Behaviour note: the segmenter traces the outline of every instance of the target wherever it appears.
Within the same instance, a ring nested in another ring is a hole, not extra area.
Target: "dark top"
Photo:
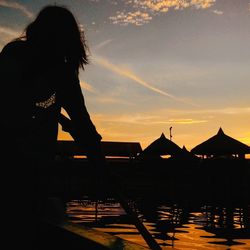
[[[31,46],[25,41],[16,41],[10,43],[5,46],[0,54],[1,113],[2,136],[6,151],[11,151],[12,155],[18,154],[28,158],[33,157],[39,159],[51,159],[54,157],[58,131],[58,124],[61,108],[65,109],[72,121],[78,141],[82,146],[87,147],[91,150],[95,150],[96,146],[100,143],[101,138],[92,122],[85,106],[84,100],[79,83],[78,74],[74,72],[63,58],[53,57],[44,51],[39,50]]]

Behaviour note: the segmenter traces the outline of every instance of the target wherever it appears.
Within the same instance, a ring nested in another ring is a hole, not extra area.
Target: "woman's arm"
[[[63,89],[63,90],[60,96],[62,106],[68,114],[72,123],[72,128],[74,135],[74,139],[80,146],[85,148],[89,153],[91,155],[95,155],[100,153],[101,149],[100,142],[102,138],[100,134],[97,131],[94,125],[86,108],[83,95],[80,86],[79,82],[78,77],[74,76],[76,77],[71,77],[71,80],[67,79],[67,87]]]

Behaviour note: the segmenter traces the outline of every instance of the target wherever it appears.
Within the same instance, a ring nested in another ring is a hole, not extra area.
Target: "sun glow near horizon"
[[[189,150],[218,133],[217,132],[221,126],[226,134],[247,145],[250,145],[250,136],[249,132],[246,133],[244,129],[238,129],[236,122],[234,129],[226,124],[222,127],[216,120],[201,120],[193,118],[179,118],[163,119],[159,116],[146,114],[120,115],[110,115],[96,114],[91,116],[95,124],[98,131],[102,136],[104,141],[139,142],[144,150],[147,146],[158,138],[163,132],[167,138],[170,139],[170,126],[172,129],[172,140],[181,147],[185,146]],[[68,134],[63,132],[60,130],[58,139],[62,139],[71,140],[72,138]]]

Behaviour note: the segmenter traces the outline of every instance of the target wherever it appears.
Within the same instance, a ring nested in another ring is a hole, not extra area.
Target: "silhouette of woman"
[[[27,212],[34,203],[29,203],[30,196],[40,196],[41,186],[35,189],[33,185],[39,182],[38,177],[41,173],[43,168],[53,162],[55,155],[55,150],[58,132],[58,123],[61,118],[60,113],[62,108],[66,111],[71,120],[75,135],[74,139],[82,146],[88,150],[88,157],[93,160],[103,160],[100,144],[102,138],[92,122],[85,105],[78,78],[79,69],[84,67],[88,62],[87,48],[83,32],[80,29],[72,13],[66,7],[52,6],[46,6],[39,13],[33,22],[28,25],[23,36],[7,44],[0,54],[1,109],[2,119],[2,126],[5,157],[10,157],[9,166],[5,173],[7,177],[12,178],[12,192],[10,196],[21,197],[20,202],[27,204],[22,212],[28,216]],[[37,192],[31,194],[31,190]]]

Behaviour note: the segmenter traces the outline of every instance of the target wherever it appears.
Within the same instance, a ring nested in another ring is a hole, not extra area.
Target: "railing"
[[[140,143],[136,142],[122,142],[106,141],[102,141],[101,144],[103,152],[106,157],[124,157],[133,158],[143,151],[142,150]],[[57,143],[57,155],[64,156],[86,156],[86,150],[82,148],[81,148],[73,141],[59,140]]]

